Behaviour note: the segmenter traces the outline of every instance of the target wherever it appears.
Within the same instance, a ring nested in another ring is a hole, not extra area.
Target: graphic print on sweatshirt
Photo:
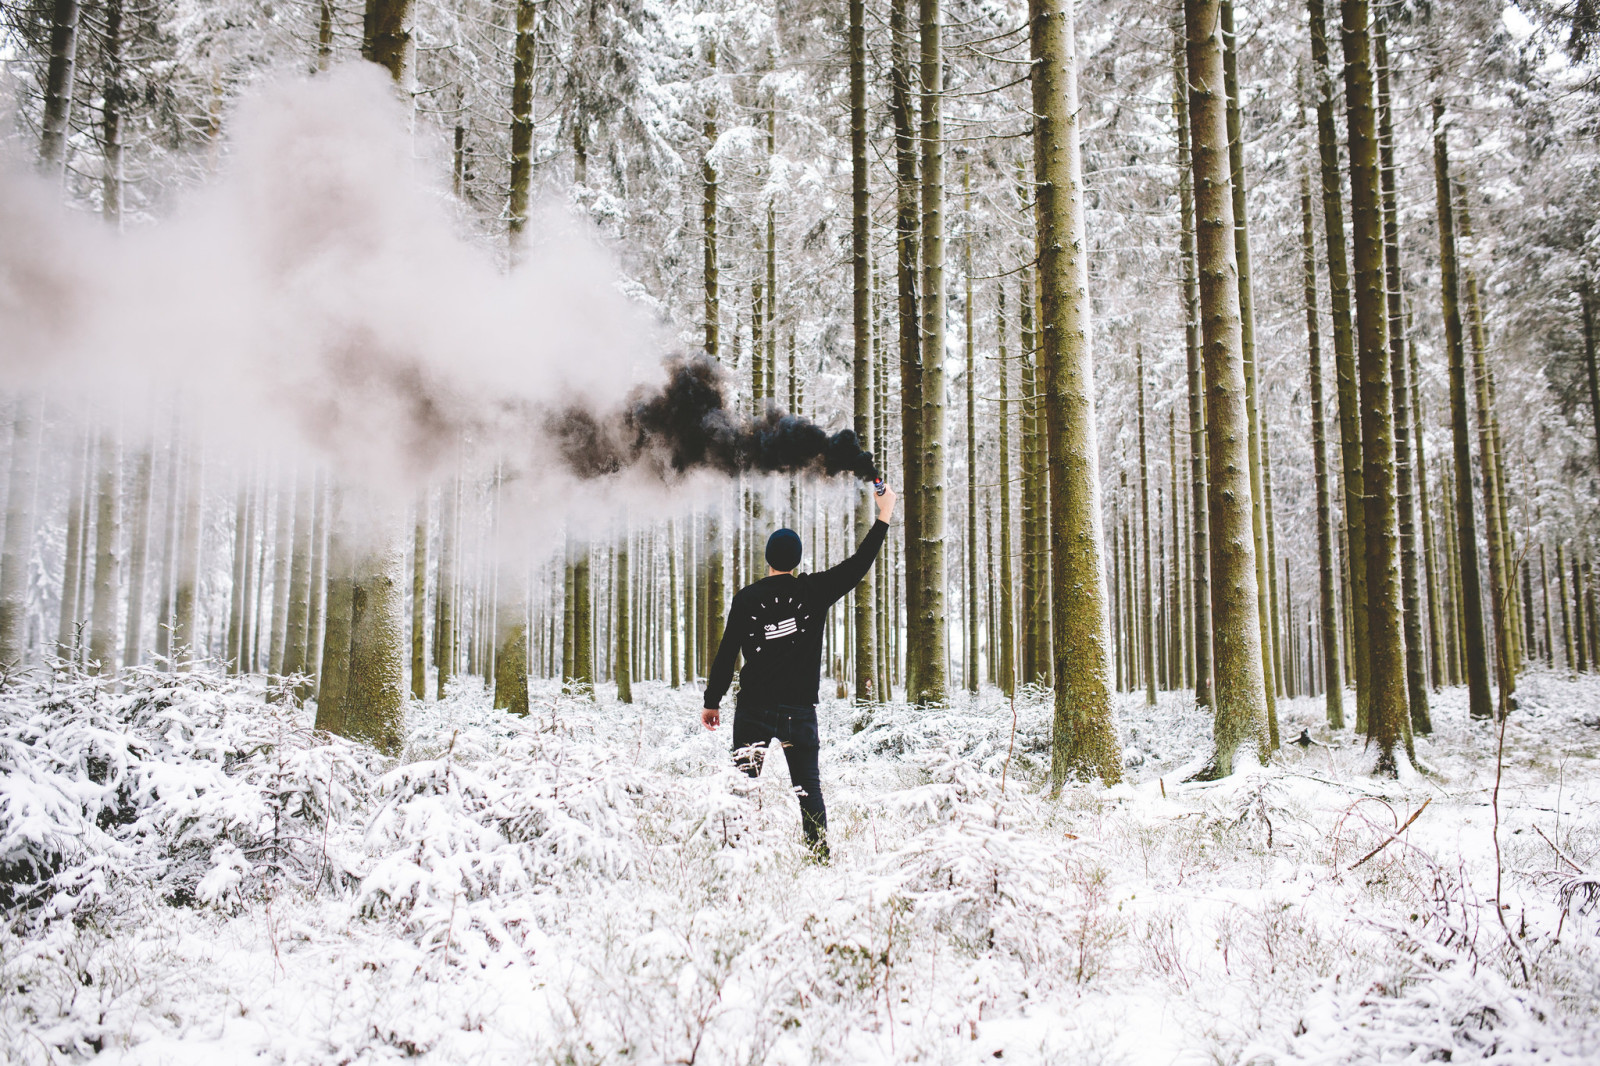
[[[809,632],[812,615],[803,599],[792,594],[774,591],[756,600],[750,615],[750,625],[746,645],[754,655],[766,658],[798,647],[802,635]]]

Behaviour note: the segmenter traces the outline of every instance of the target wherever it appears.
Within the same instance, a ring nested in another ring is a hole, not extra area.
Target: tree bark
[[[428,493],[424,490],[418,493],[414,514],[413,531],[411,595],[411,642],[410,689],[411,697],[420,702],[426,700],[428,692],[426,646],[427,620],[427,572],[429,532]]]
[[[385,68],[397,85],[404,85],[408,79],[412,62],[412,38],[410,30],[412,0],[366,0],[363,27],[362,57]]]
[[[1376,96],[1389,361],[1391,370],[1397,510],[1402,595],[1401,600],[1407,693],[1411,729],[1416,733],[1432,733],[1424,653],[1413,475],[1411,395],[1402,302],[1403,297],[1396,195],[1396,172],[1390,104],[1388,47],[1381,7],[1373,21],[1371,35],[1376,66]]]
[[[979,688],[979,634],[978,531],[976,377],[972,263],[972,243],[969,223],[964,240],[964,264],[965,286],[964,302],[966,403],[966,577],[967,592],[965,597],[967,650],[964,663],[966,686],[969,692],[976,694]],[[970,168],[969,164],[964,172],[965,210],[968,219],[972,218]]]
[[[384,754],[397,756],[404,742],[405,549],[403,527],[398,514],[382,514],[373,523],[373,529],[386,538],[384,543],[367,547],[359,556],[351,586],[349,674],[343,701],[344,735],[365,741]]]
[[[618,700],[626,705],[633,702],[632,684],[634,673],[632,599],[630,560],[630,535],[625,525],[618,544],[614,579],[615,609],[613,628],[615,632],[616,652],[614,671],[616,680]]]
[[[1423,432],[1424,414],[1420,396],[1420,368],[1414,342],[1408,339],[1407,352],[1410,376],[1412,422],[1414,434],[1413,463],[1416,473],[1419,504],[1422,518],[1423,562],[1426,579],[1423,583],[1428,605],[1428,633],[1431,686],[1437,692],[1442,685],[1444,676],[1443,629],[1440,604],[1439,570],[1435,538],[1432,497],[1429,490]]]
[[[40,452],[42,405],[38,398],[24,394],[18,398],[13,428],[3,548],[0,552],[0,670],[13,671],[25,665],[28,659],[27,620],[28,589],[35,528],[36,487]]]
[[[922,451],[917,581],[919,585],[918,642],[922,647],[920,681],[908,699],[915,704],[942,704],[947,700],[949,644],[947,619],[946,526],[946,381],[944,368],[946,311],[944,225],[944,152],[942,118],[944,60],[942,48],[942,0],[919,0],[920,46],[920,160],[922,280],[921,303],[922,422],[920,443]]]
[[[1265,498],[1261,467],[1261,424],[1258,411],[1258,373],[1255,351],[1255,337],[1242,132],[1242,120],[1237,73],[1237,48],[1232,0],[1220,0],[1219,11],[1224,57],[1224,81],[1227,104],[1226,115],[1235,247],[1239,287],[1240,329],[1248,436],[1247,445],[1253,506],[1252,515],[1259,616],[1270,749],[1279,747],[1276,707],[1277,639],[1272,617],[1272,572],[1265,516]]]
[[[534,68],[536,43],[535,34],[538,5],[535,0],[516,0],[514,54],[511,99],[510,163],[508,215],[509,238],[513,260],[520,252],[527,216],[532,170]]]
[[[1012,475],[1010,421],[1010,370],[1008,360],[1008,325],[1006,313],[1005,288],[1003,283],[997,287],[997,348],[999,396],[998,405],[998,457],[1000,516],[998,638],[996,670],[999,688],[1008,697],[1014,695],[1017,675],[1015,619],[1016,612],[1013,561]]]
[[[1212,611],[1215,643],[1214,755],[1197,777],[1209,779],[1231,775],[1238,746],[1251,741],[1263,763],[1267,756],[1266,698],[1252,522],[1253,506],[1249,473],[1248,432],[1230,176],[1219,3],[1215,0],[1185,0],[1189,109],[1193,137],[1192,166],[1198,224],[1197,249],[1208,416],[1209,523],[1213,585]]]
[[[1058,793],[1069,777],[1097,777],[1109,785],[1121,780],[1121,754],[1114,723],[1108,655],[1109,632],[1095,417],[1093,360],[1081,162],[1075,31],[1072,0],[1031,0],[1029,9],[1034,125],[1035,212],[1041,291],[1042,359],[1051,482],[1049,499],[1052,572],[1052,644],[1055,687],[1051,769],[1051,788]]]
[[[872,435],[872,315],[869,253],[870,213],[866,71],[865,0],[849,0],[850,96],[850,129],[852,160],[852,222],[851,245],[853,299],[853,428],[864,449],[873,450],[878,446]],[[854,698],[857,703],[875,703],[875,581],[871,569],[854,593]],[[874,520],[870,495],[854,508],[857,541],[865,537]],[[776,233],[769,225],[769,250]],[[769,256],[769,273],[776,270]]]
[[[310,469],[303,469],[297,474],[293,522],[293,539],[288,600],[285,618],[285,648],[280,672],[286,679],[308,674],[308,651],[310,635],[310,605],[313,574],[313,552],[316,499],[316,476]],[[306,685],[302,680],[295,690],[298,699],[307,697]]]
[[[276,679],[281,680],[284,675],[283,664],[287,639],[287,619],[293,548],[293,471],[286,475],[280,474],[278,481],[278,504],[276,520],[274,555],[274,575],[268,671]]]
[[[437,614],[438,636],[436,645],[437,673],[436,695],[439,700],[445,699],[447,686],[455,670],[457,654],[457,605],[456,598],[460,483],[457,477],[451,476],[441,490],[440,541],[441,545],[437,581]]]
[[[1142,345],[1136,345],[1137,389],[1137,415],[1139,462],[1139,513],[1142,563],[1138,636],[1147,706],[1155,706],[1157,677],[1155,650],[1155,620],[1152,608],[1153,567],[1149,505],[1149,483],[1145,402],[1145,375]]]
[[[1326,423],[1317,299],[1317,277],[1314,226],[1310,175],[1302,174],[1301,197],[1302,221],[1302,255],[1309,361],[1313,460],[1317,515],[1320,620],[1326,714],[1329,728],[1344,729],[1343,684],[1340,657],[1337,602],[1335,596],[1335,569],[1329,476],[1325,427]]]
[[[142,660],[144,597],[148,564],[149,522],[152,498],[152,476],[153,458],[151,442],[148,437],[142,441],[134,459],[130,500],[130,522],[128,588],[124,642],[123,665],[130,668],[140,665]],[[31,484],[26,488],[31,496]],[[25,526],[28,520],[25,516],[22,521]],[[8,509],[8,530],[10,522]]]
[[[528,684],[528,624],[529,591],[526,565],[503,558],[498,564],[500,571],[495,600],[497,645],[494,663],[493,706],[518,717],[527,717],[530,711]]]
[[[1368,0],[1341,0],[1350,162],[1353,254],[1360,393],[1367,593],[1369,679],[1372,687],[1367,734],[1379,746],[1376,769],[1381,774],[1398,773],[1394,746],[1409,741],[1405,643],[1402,625],[1395,470],[1395,431],[1389,358],[1379,168]]]
[[[39,163],[41,172],[59,184],[64,174],[67,137],[70,131],[70,115],[73,98],[77,35],[81,9],[80,0],[54,0],[42,118]]]
[[[353,583],[353,561],[344,490],[333,489],[327,546],[326,614],[317,696],[318,706],[315,722],[316,729],[347,735],[347,692],[349,684],[352,635]]]
[[[1190,130],[1189,126],[1187,60],[1184,28],[1180,22],[1174,26],[1174,102],[1178,142],[1177,162],[1181,220],[1184,326],[1187,370],[1192,528],[1190,554],[1195,705],[1210,706],[1212,698],[1212,629],[1210,584],[1208,496],[1206,461],[1207,454],[1204,369],[1202,350]]]
[[[918,265],[920,261],[919,172],[917,149],[917,97],[912,90],[910,0],[891,0],[891,112],[895,133],[896,179],[896,261],[901,397],[901,435],[903,531],[903,554],[905,571],[904,606],[908,625],[922,617],[920,573],[922,564],[924,483],[923,468],[923,378]],[[904,680],[908,702],[916,702],[916,694],[923,691],[923,647],[920,639],[906,643]]]
[[[1449,380],[1455,476],[1455,537],[1460,598],[1457,602],[1461,626],[1462,653],[1469,692],[1469,714],[1475,718],[1488,718],[1493,714],[1489,688],[1472,487],[1468,403],[1466,390],[1464,338],[1459,303],[1457,258],[1447,136],[1443,100],[1436,96],[1432,104],[1437,218],[1440,244],[1440,279],[1446,347],[1449,361]]]
[[[1345,535],[1349,565],[1349,662],[1355,683],[1357,703],[1356,729],[1366,730],[1371,687],[1369,655],[1354,652],[1368,647],[1367,572],[1362,560],[1366,559],[1361,411],[1352,320],[1349,269],[1346,244],[1342,184],[1334,110],[1335,89],[1332,80],[1323,0],[1307,0],[1311,35],[1311,49],[1317,92],[1317,117],[1325,235],[1328,252],[1330,297],[1340,431]]]
[[[119,565],[117,550],[120,533],[120,473],[121,457],[116,436],[109,427],[99,431],[97,451],[95,500],[96,508],[96,533],[89,657],[89,673],[117,673],[117,612]]]

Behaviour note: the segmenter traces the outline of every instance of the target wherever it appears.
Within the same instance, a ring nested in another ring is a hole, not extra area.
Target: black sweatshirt
[[[889,528],[882,519],[876,520],[855,554],[836,566],[815,574],[781,574],[769,576],[741,589],[733,599],[719,648],[710,670],[704,700],[705,708],[717,708],[732,682],[734,666],[741,651],[744,656],[738,699],[740,707],[766,709],[784,706],[812,707],[817,703],[826,611],[861,581],[871,567]]]

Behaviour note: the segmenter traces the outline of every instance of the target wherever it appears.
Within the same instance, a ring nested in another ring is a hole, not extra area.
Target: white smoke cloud
[[[571,402],[614,405],[639,381],[658,380],[666,341],[644,311],[616,291],[614,264],[576,222],[553,209],[530,221],[526,255],[514,271],[503,270],[493,251],[460,236],[445,197],[421,176],[436,169],[415,159],[406,114],[380,69],[361,63],[310,79],[278,83],[240,105],[217,180],[192,194],[170,218],[120,236],[59,206],[54,189],[18,165],[0,172],[0,373],[12,388],[44,387],[57,397],[86,394],[112,412],[175,400],[188,418],[198,419],[210,455],[266,447],[322,460],[344,481],[369,489],[409,491],[455,465],[455,441],[466,434],[479,461],[500,461],[523,491],[566,483],[528,414]]]

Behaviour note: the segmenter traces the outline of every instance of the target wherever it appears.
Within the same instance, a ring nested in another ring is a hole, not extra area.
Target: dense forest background
[[[1108,690],[1190,689],[1217,713],[1215,773],[1228,773],[1236,744],[1279,745],[1276,699],[1355,688],[1353,724],[1379,740],[1381,768],[1428,723],[1428,691],[1465,682],[1476,716],[1511,706],[1525,661],[1584,671],[1600,658],[1591,561],[1599,431],[1591,295],[1597,237],[1595,15],[1588,4],[1085,4],[1067,18],[1005,4],[187,3],[180,0],[39,0],[5,7],[7,146],[72,208],[132,242],[196,219],[212,176],[235,183],[227,225],[261,228],[235,250],[257,259],[306,254],[337,265],[347,321],[282,333],[238,361],[213,325],[229,299],[162,302],[156,327],[130,311],[142,290],[72,265],[46,281],[102,280],[136,341],[104,329],[96,359],[52,359],[49,317],[14,285],[11,419],[0,657],[13,667],[61,656],[105,672],[152,663],[294,678],[325,726],[398,746],[403,696],[431,700],[459,676],[483,678],[500,704],[525,713],[527,673],[577,685],[703,677],[732,589],[759,571],[766,529],[781,521],[802,531],[813,568],[843,557],[866,524],[851,487],[794,474],[691,477],[665,493],[626,471],[587,485],[548,441],[465,406],[494,407],[504,365],[560,361],[587,368],[518,378],[509,395],[567,390],[600,407],[658,379],[661,354],[699,352],[721,366],[734,410],[755,417],[770,404],[858,434],[905,491],[906,517],[871,580],[829,624],[827,667],[843,697],[940,702],[962,688],[1055,688],[1057,775],[1120,773]],[[6,210],[21,233],[11,276],[35,283],[72,243],[19,191]],[[496,349],[468,372],[447,365],[468,343],[386,354],[382,323]],[[402,139],[362,138],[397,113],[349,63],[383,66],[400,94]],[[230,426],[229,397],[182,379],[211,356],[226,364],[248,434]],[[180,239],[122,267],[200,281]],[[164,327],[190,338],[192,362],[148,357]],[[358,185],[377,174],[428,190],[409,201]],[[280,359],[275,405],[252,403]],[[328,166],[307,144],[356,145]],[[380,205],[348,221],[336,198]]]

